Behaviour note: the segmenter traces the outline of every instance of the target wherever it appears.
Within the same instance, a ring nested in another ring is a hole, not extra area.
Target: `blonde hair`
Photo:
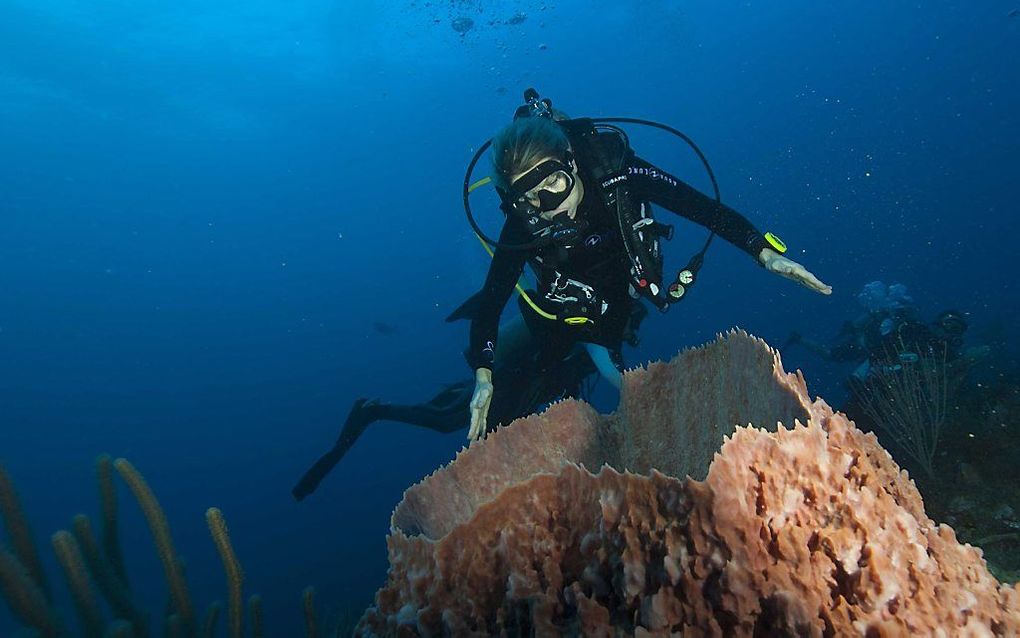
[[[569,140],[561,127],[547,117],[523,117],[514,121],[502,129],[492,140],[492,148],[493,180],[498,188],[506,192],[510,192],[510,182],[512,177],[535,165],[540,160],[548,157],[563,158],[569,148]]]

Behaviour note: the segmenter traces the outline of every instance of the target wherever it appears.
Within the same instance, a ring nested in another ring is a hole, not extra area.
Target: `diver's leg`
[[[343,457],[372,421],[368,419],[365,409],[365,404],[371,404],[370,400],[362,398],[357,400],[351,408],[340,434],[332,449],[318,459],[315,463],[302,477],[292,490],[294,498],[299,501],[315,491],[320,483],[333,468]]]
[[[463,383],[446,388],[425,404],[415,405],[388,404],[375,400],[360,399],[353,405],[336,442],[331,450],[317,460],[292,490],[294,497],[300,501],[314,491],[325,477],[345,455],[369,425],[378,421],[394,421],[427,428],[443,433],[449,433],[468,426],[470,419],[469,407],[472,389]]]
[[[373,420],[379,420],[399,422],[417,426],[443,433],[450,433],[466,427],[470,424],[470,401],[473,390],[469,388],[462,392],[455,398],[447,396],[441,402],[431,401],[425,404],[418,405],[380,404],[372,406],[375,415]]]
[[[622,387],[622,359],[617,348],[615,353],[603,345],[587,342],[586,341],[583,345],[599,373],[604,378],[618,390]]]

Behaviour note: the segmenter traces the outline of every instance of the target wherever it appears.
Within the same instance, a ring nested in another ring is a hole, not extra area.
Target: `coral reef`
[[[315,592],[314,587],[308,587],[303,591],[302,598],[305,623],[305,633],[308,638],[317,638],[318,634],[318,626],[314,600]]]
[[[122,636],[142,638],[152,633],[145,613],[132,599],[125,572],[117,532],[117,506],[113,479],[114,469],[121,476],[136,498],[149,525],[164,568],[171,600],[164,619],[165,636],[198,637],[189,593],[172,540],[168,523],[161,506],[142,475],[126,460],[101,456],[97,462],[97,475],[100,488],[103,524],[102,545],[95,539],[88,517],[80,514],[73,519],[73,533],[61,530],[52,535],[52,543],[65,576],[80,622],[80,636]],[[64,626],[52,602],[35,545],[12,482],[0,466],[0,511],[14,552],[8,551],[0,543],[0,591],[17,618],[43,638],[72,635]],[[230,636],[242,636],[241,569],[231,545],[224,516],[217,508],[210,508],[206,514],[208,525],[227,574],[229,597],[228,615]],[[253,636],[263,636],[261,604],[256,596],[250,602]],[[219,603],[212,603],[207,612],[202,635],[213,636],[220,613]],[[105,622],[95,587],[101,592],[116,617],[109,623]]]
[[[852,376],[850,387],[858,404],[871,421],[893,439],[896,443],[924,472],[929,479],[936,478],[934,464],[951,398],[958,390],[970,366],[970,361],[965,358],[952,362],[947,359],[947,347],[916,353],[902,339],[890,353],[892,360],[906,362],[895,366],[877,365],[871,367],[868,379],[861,381]]]
[[[928,468],[910,447],[912,442],[898,439],[883,420],[888,407],[901,412],[915,411],[919,403],[908,397],[897,408],[886,404],[880,411],[870,410],[866,398],[860,395],[872,391],[851,380],[851,398],[841,409],[863,431],[874,431],[878,440],[901,466],[910,470],[923,497],[927,516],[952,526],[959,540],[981,547],[990,571],[1003,582],[1020,582],[1020,478],[1020,439],[1010,417],[1020,411],[1020,373],[1010,361],[992,357],[982,358],[983,348],[970,348],[965,356],[956,359],[947,370],[945,422],[938,433],[938,445]],[[933,396],[923,391],[916,398],[926,395],[929,402]]]
[[[1016,461],[1020,456],[1020,439],[1011,416],[1020,413],[1020,380],[1015,370],[980,369],[984,376],[964,385],[948,421],[941,453],[937,456],[936,477],[926,480],[919,476],[918,485],[924,497],[926,510],[932,518],[952,525],[960,540],[980,546],[991,571],[1001,580],[1012,582],[1020,581],[1020,468]]]
[[[242,601],[243,571],[237,559],[230,541],[227,525],[221,511],[217,508],[209,508],[206,513],[206,517],[210,532],[222,560],[227,577],[228,587],[228,621],[229,634],[231,638],[240,638],[243,634],[243,605]]]
[[[979,549],[958,543],[952,529],[928,519],[916,486],[869,433],[865,434],[821,400],[811,401],[802,377],[783,372],[778,356],[759,340],[736,331],[708,345],[625,375],[620,411],[606,418],[580,402],[568,401],[498,431],[459,454],[456,460],[408,490],[393,514],[388,545],[391,567],[388,579],[357,628],[358,635],[641,635],[1017,635],[1020,631],[1020,586],[1002,586],[988,571]]]
[[[170,592],[171,609],[168,615],[175,618],[175,623],[180,623],[183,632],[187,635],[193,635],[195,631],[195,620],[189,591],[184,578],[182,567],[174,546],[167,519],[158,501],[142,475],[125,459],[118,459],[112,464],[135,496],[150,528],[159,556],[164,568],[165,576]]]

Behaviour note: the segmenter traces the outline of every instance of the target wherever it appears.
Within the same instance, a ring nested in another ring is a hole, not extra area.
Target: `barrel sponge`
[[[412,488],[395,510],[387,543],[391,570],[359,625],[357,635],[690,635],[729,636],[780,635],[1011,635],[1020,634],[1020,586],[1003,586],[989,573],[978,549],[958,543],[952,529],[928,519],[916,487],[871,434],[865,434],[821,400],[810,400],[802,375],[785,373],[778,356],[765,343],[742,332],[732,332],[710,344],[625,375],[620,411],[603,417],[581,402],[568,401],[497,431]]]

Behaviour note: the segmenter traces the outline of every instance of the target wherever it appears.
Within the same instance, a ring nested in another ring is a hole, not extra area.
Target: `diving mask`
[[[557,209],[571,194],[575,186],[575,180],[571,165],[572,159],[568,152],[564,161],[553,159],[542,162],[520,177],[513,183],[512,188],[517,196],[517,202],[523,203],[540,212],[549,212]]]

